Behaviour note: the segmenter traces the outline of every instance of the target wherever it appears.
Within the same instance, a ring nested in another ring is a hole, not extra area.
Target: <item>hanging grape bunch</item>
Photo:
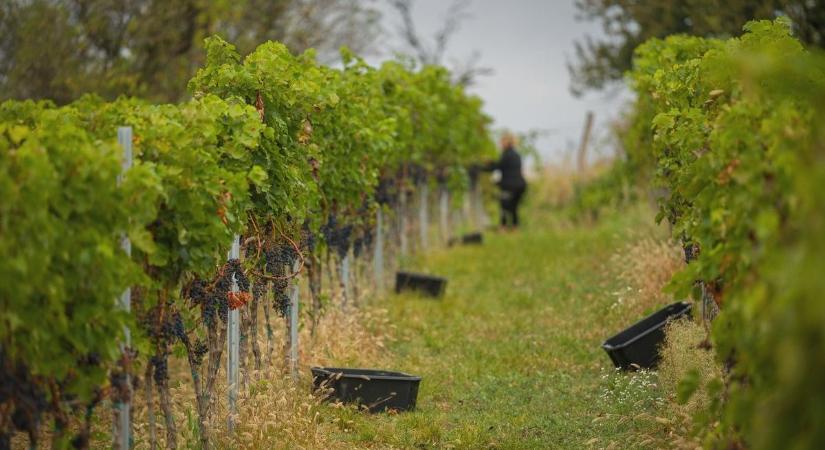
[[[195,344],[194,349],[194,365],[199,366],[202,364],[204,356],[208,353],[208,346],[202,340],[198,339]]]
[[[385,178],[381,178],[375,190],[375,195],[374,193],[375,201],[380,205],[387,205],[392,203],[393,197],[391,191],[392,183],[389,179]]]
[[[272,275],[279,276],[283,274],[284,268],[291,268],[294,263],[298,258],[298,254],[294,247],[289,244],[283,243],[272,246],[272,247],[264,252],[266,268],[267,272]]]
[[[289,284],[286,274],[288,268],[291,268],[299,256],[297,250],[289,243],[283,242],[272,246],[265,251],[266,267],[268,273],[273,276],[273,300],[275,311],[282,317],[286,317],[290,301],[287,289]]]
[[[162,354],[160,355],[154,355],[150,360],[150,364],[152,364],[154,369],[153,378],[156,384],[161,385],[164,381],[168,379],[168,354]]]
[[[287,317],[290,300],[287,290],[288,286],[288,280],[283,277],[274,280],[273,284],[274,306],[277,313],[282,317]]]
[[[364,242],[363,233],[360,233],[352,242],[353,253],[354,257],[359,258],[363,250]]]
[[[322,225],[320,231],[327,245],[331,245],[331,243],[334,237],[337,226],[337,219],[335,215],[330,214],[326,223]]]
[[[353,241],[352,246],[353,250],[353,254],[356,258],[361,256],[363,252],[371,247],[373,239],[373,231],[371,227],[361,226],[359,235]]]
[[[301,251],[305,254],[310,254],[314,253],[316,247],[317,241],[315,233],[314,233],[305,226],[302,232],[302,236],[300,245]]]
[[[239,259],[230,259],[221,269],[213,285],[214,286],[210,293],[211,301],[217,306],[217,310],[222,321],[226,322],[228,320],[229,302],[229,294],[232,290],[233,273],[239,291],[249,292],[249,281],[244,273],[241,265]]]
[[[15,406],[11,418],[13,429],[28,433],[32,443],[36,448],[37,436],[37,427],[41,420],[42,415],[46,413],[50,405],[45,392],[24,364],[20,363],[14,364],[8,359],[0,347],[0,404],[10,404]],[[4,447],[2,445],[9,442],[10,436],[0,436],[0,448],[11,448],[10,444]]]
[[[347,255],[351,242],[353,227],[352,225],[340,225],[334,215],[331,215],[326,225],[323,226],[321,230],[325,240],[330,249],[334,250],[341,260]]]
[[[198,278],[191,280],[182,290],[181,296],[188,299],[195,305],[201,307],[201,317],[204,324],[211,329],[215,324],[215,317],[217,305],[212,295],[211,289],[207,286],[206,282]]]
[[[258,278],[253,282],[252,289],[252,294],[254,299],[257,300],[262,299],[266,294],[267,285],[267,281],[262,278]]]
[[[362,237],[363,243],[364,248],[367,249],[371,248],[373,243],[374,237],[374,231],[372,227],[365,227],[363,231]]]

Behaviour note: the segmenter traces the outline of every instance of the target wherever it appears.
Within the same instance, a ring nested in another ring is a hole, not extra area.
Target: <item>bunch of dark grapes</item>
[[[110,372],[111,397],[114,401],[127,402],[130,394],[127,374],[122,371],[118,370]]]
[[[11,361],[0,346],[0,404],[14,405],[11,421],[12,427],[6,428],[0,431],[12,433],[16,430],[28,433],[32,448],[37,448],[37,442],[39,427],[42,422],[42,415],[48,412],[50,405],[41,381],[37,380],[31,373],[25,364]],[[4,442],[5,437],[0,436],[0,445],[8,444],[8,439]]]
[[[340,225],[334,215],[330,215],[326,225],[322,226],[321,231],[328,246],[336,252],[340,258],[344,258],[348,252],[352,239],[353,225]]]
[[[334,238],[338,225],[336,216],[330,215],[326,223],[322,225],[320,230],[324,238],[324,241],[329,245]]]
[[[482,170],[481,166],[477,164],[471,164],[467,169],[467,173],[470,180],[471,186],[475,186],[477,183]]]
[[[206,282],[200,279],[195,278],[186,285],[182,290],[182,296],[189,299],[195,305],[201,306],[201,317],[206,326],[210,328],[214,326],[218,303],[220,300],[215,298],[213,294],[213,290],[209,288]]]
[[[288,286],[288,280],[282,277],[281,278],[275,279],[273,283],[274,307],[277,313],[282,317],[286,317],[290,302],[289,296],[287,292]]]
[[[386,205],[392,203],[393,196],[391,192],[392,181],[383,177],[379,182],[379,183],[375,190],[374,196],[376,202],[380,205]]]
[[[183,343],[188,343],[188,337],[186,333],[182,318],[180,314],[176,312],[173,316],[171,321],[172,323],[172,335],[178,339]]]
[[[236,259],[232,259],[227,262],[224,271],[225,276],[229,278],[230,287],[231,289],[232,274],[234,273],[237,284],[240,291],[249,292],[250,284],[248,279],[245,274],[241,265],[240,260]]]
[[[351,244],[353,227],[352,225],[346,225],[338,228],[333,245],[333,246],[337,252],[339,257],[343,259],[347,255],[349,248]]]
[[[362,236],[358,236],[352,241],[353,254],[356,258],[360,256],[363,250],[364,242],[364,240]]]
[[[686,243],[683,247],[685,258],[685,263],[689,263],[698,258],[699,254],[699,245],[692,243]]]
[[[273,246],[264,252],[266,268],[268,273],[275,275],[280,274],[285,266],[290,268],[298,258],[298,254],[295,248],[291,245],[287,243],[282,243]]]
[[[209,300],[215,307],[222,321],[226,322],[228,318],[229,307],[228,302],[228,294],[232,288],[233,275],[238,287],[239,291],[249,292],[250,286],[249,280],[244,273],[239,259],[230,259],[223,267],[214,283],[209,295]],[[208,327],[215,323],[213,322],[207,322]]]
[[[374,237],[374,232],[373,228],[369,227],[366,227],[363,231],[362,237],[363,241],[363,244],[365,248],[371,248],[373,243]]]
[[[302,232],[302,237],[300,245],[301,250],[306,254],[312,254],[315,250],[317,242],[316,235],[310,230],[307,229]]]
[[[166,354],[161,355],[157,355],[153,356],[150,360],[150,364],[152,364],[154,368],[153,376],[155,383],[159,385],[168,379],[168,359]]]
[[[371,247],[373,239],[373,232],[371,228],[367,227],[363,227],[359,236],[353,240],[352,246],[353,250],[353,254],[356,258],[361,256],[363,252]]]
[[[415,164],[410,164],[408,167],[408,173],[411,179],[417,184],[426,181],[427,175],[426,170],[422,166]]]
[[[195,343],[193,351],[194,355],[194,364],[197,366],[201,365],[204,357],[208,352],[208,347],[203,341],[199,340]]]
[[[253,283],[252,288],[252,294],[254,299],[257,300],[262,298],[265,296],[266,292],[267,285],[265,280],[259,278]]]

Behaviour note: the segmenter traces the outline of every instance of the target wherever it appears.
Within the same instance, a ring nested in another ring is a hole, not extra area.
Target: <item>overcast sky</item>
[[[569,75],[565,63],[574,53],[573,42],[587,34],[599,34],[599,24],[576,21],[573,0],[470,0],[469,12],[471,17],[464,22],[449,44],[446,61],[448,66],[451,60],[465,60],[477,49],[481,54],[481,65],[492,68],[495,74],[481,78],[471,91],[484,99],[486,112],[494,118],[496,126],[519,131],[534,129],[548,130],[549,134],[539,142],[540,150],[548,161],[561,161],[570,148],[577,146],[581,136],[586,112],[591,109],[595,114],[596,130],[604,135],[608,120],[615,118],[624,100],[617,95],[591,94],[583,98],[576,98],[569,92]],[[415,0],[414,16],[419,33],[429,39],[442,24],[451,1],[445,0]],[[384,25],[390,36],[394,36],[399,20],[395,11],[384,8]],[[385,43],[382,47],[400,48],[398,39]],[[613,150],[602,148],[602,153]]]

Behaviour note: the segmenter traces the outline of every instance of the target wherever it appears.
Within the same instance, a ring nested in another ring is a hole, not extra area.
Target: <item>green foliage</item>
[[[379,176],[402,176],[413,163],[431,174],[446,168],[463,179],[463,168],[494,150],[481,102],[451,83],[448,72],[436,66],[415,70],[394,62],[374,69],[345,49],[341,70],[319,65],[312,50],[295,57],[283,44],[267,42],[242,59],[233,46],[216,37],[206,40],[207,63],[189,83],[195,99],[179,104],[151,104],[127,97],[110,102],[89,95],[61,108],[50,102],[10,101],[0,105],[0,246],[6,258],[0,263],[0,361],[5,369],[23,364],[35,392],[49,394],[57,407],[32,406],[26,413],[64,416],[69,396],[93,407],[120,352],[117,346],[125,324],[136,330],[136,321],[116,309],[114,299],[128,286],[138,287],[133,307],[143,326],[135,335],[141,353],[165,358],[176,341],[165,330],[179,313],[189,327],[184,333],[204,337],[191,302],[180,294],[192,278],[211,279],[223,264],[233,235],[244,234],[244,246],[272,246],[283,238],[276,230],[295,235],[306,224],[317,230],[330,214],[340,214],[345,223],[367,222]],[[119,181],[121,150],[115,139],[118,126],[132,126],[135,165]],[[128,236],[134,249],[130,259],[118,246],[121,235]],[[250,256],[245,263],[251,274],[260,275],[262,262]]]
[[[633,67],[635,51],[638,46],[652,39],[663,39],[670,35],[685,34],[706,37],[724,38],[737,35],[748,21],[760,19],[772,19],[783,16],[792,19],[795,34],[801,41],[814,47],[825,48],[825,35],[822,31],[822,25],[825,21],[825,3],[805,0],[643,0],[639,1],[617,0],[577,0],[576,5],[584,20],[601,22],[605,37],[594,39],[588,36],[584,41],[575,43],[577,62],[568,66],[572,81],[571,88],[575,94],[592,89],[601,89],[613,82],[622,80],[626,72]]]
[[[41,110],[33,103],[3,106],[3,116],[11,106],[26,120],[0,122],[0,249],[4,256],[0,265],[0,341],[4,358],[24,362],[32,375],[65,380],[64,391],[87,400],[106,375],[105,366],[79,363],[82,358],[93,356],[104,361],[112,361],[118,353],[116,344],[129,318],[117,311],[114,300],[128,285],[138,283],[143,279],[139,265],[124,257],[119,248],[120,233],[138,234],[154,215],[154,205],[158,198],[157,177],[151,165],[138,162],[119,184],[121,150],[111,142],[99,142],[92,138],[78,119],[57,110]]]
[[[788,20],[749,22],[742,37],[721,41],[682,36],[650,41],[639,47],[631,77],[637,95],[634,130],[652,125],[651,136],[636,135],[654,165],[655,181],[670,193],[661,203],[660,217],[672,223],[674,235],[699,248],[699,255],[671,282],[676,295],[689,295],[696,280],[706,281],[723,311],[714,323],[713,338],[719,358],[731,366],[726,388],[726,401],[711,407],[706,430],[713,446],[739,441],[756,448],[814,448],[825,439],[820,425],[825,419],[819,405],[825,404],[825,387],[819,374],[825,365],[825,309],[817,299],[823,281],[816,271],[825,265],[822,259],[823,207],[820,192],[825,183],[822,164],[822,124],[825,93],[825,58],[807,52],[791,34]],[[682,394],[687,397],[689,381]]]

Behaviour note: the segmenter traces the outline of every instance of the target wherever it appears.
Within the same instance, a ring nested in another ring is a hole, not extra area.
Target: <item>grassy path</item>
[[[610,362],[599,346],[603,339],[636,317],[622,317],[613,307],[616,290],[622,288],[611,274],[617,269],[615,254],[633,237],[661,233],[650,225],[650,216],[641,210],[605,219],[594,227],[553,226],[535,216],[522,232],[511,234],[488,234],[484,245],[436,251],[415,264],[418,268],[449,277],[448,293],[441,302],[409,296],[389,297],[384,301],[395,329],[387,357],[388,369],[405,371],[423,376],[417,411],[395,415],[367,415],[350,410],[330,408],[323,419],[338,422],[339,438],[357,447],[378,448],[622,448],[651,446],[654,442],[639,442],[639,433],[657,433],[656,426],[636,416],[643,410],[653,414],[658,406],[654,391],[621,399],[604,393]]]

